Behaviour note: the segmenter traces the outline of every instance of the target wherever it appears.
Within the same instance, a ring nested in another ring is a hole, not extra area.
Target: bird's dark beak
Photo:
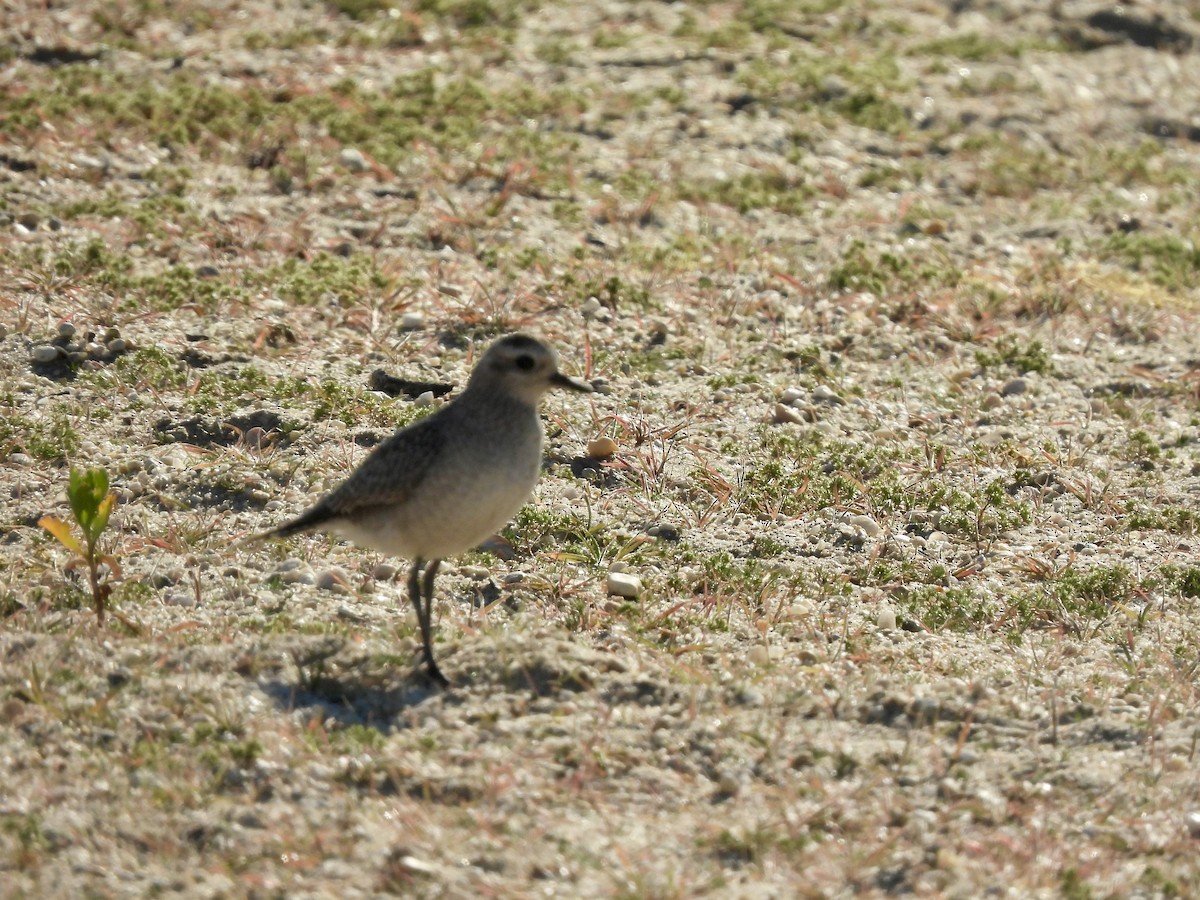
[[[589,383],[571,377],[557,371],[549,377],[552,385],[580,392],[590,393],[595,390]]]

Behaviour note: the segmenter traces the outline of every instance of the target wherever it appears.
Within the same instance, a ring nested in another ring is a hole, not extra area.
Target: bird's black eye
[[[515,360],[515,364],[518,369],[525,371],[529,371],[533,369],[535,365],[535,361],[533,357],[527,354],[519,355]]]

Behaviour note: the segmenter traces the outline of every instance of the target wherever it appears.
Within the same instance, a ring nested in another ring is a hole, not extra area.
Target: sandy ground
[[[988,2],[520,2],[276,3],[5,3],[0,82],[0,471],[6,498],[0,530],[0,893],[14,897],[529,897],[1175,897],[1200,891],[1197,656],[1200,584],[1200,361],[1196,348],[1200,5]],[[600,393],[547,399],[547,469],[529,507],[489,546],[446,564],[435,609],[439,658],[455,687],[440,692],[422,677],[403,582],[406,565],[319,535],[258,546],[245,538],[294,514],[347,473],[379,439],[445,399],[413,399],[386,377],[458,387],[488,340],[518,328],[543,334]],[[46,513],[66,519],[70,467],[104,467],[119,499],[101,547],[117,561],[107,622],[98,626],[85,570],[37,522]],[[636,598],[608,593],[611,572],[637,576]],[[588,458],[589,440],[615,440],[614,457]]]

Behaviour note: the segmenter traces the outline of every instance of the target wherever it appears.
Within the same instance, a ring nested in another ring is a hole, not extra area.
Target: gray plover
[[[542,396],[555,386],[588,393],[593,387],[559,372],[556,352],[542,340],[523,334],[512,334],[493,342],[476,365],[462,394],[441,410],[402,429],[375,448],[347,479],[297,518],[259,536],[281,537],[316,529],[331,530],[353,543],[413,560],[407,585],[420,627],[424,660],[430,677],[442,686],[450,684],[435,662],[430,621],[435,575],[442,559],[472,549],[502,528],[528,500],[541,469],[544,434],[537,407]]]

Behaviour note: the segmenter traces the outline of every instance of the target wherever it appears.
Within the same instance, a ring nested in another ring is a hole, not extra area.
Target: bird
[[[550,389],[561,388],[582,393],[593,392],[593,385],[560,372],[556,351],[542,339],[522,332],[501,337],[487,348],[472,371],[463,392],[437,412],[399,430],[376,447],[344,481],[295,518],[255,537],[280,538],[315,530],[330,531],[362,547],[412,560],[407,589],[417,616],[427,677],[444,688],[451,685],[437,664],[433,650],[431,616],[435,576],[443,559],[476,547],[503,527],[529,499],[542,467],[544,433],[538,410],[539,401]]]

